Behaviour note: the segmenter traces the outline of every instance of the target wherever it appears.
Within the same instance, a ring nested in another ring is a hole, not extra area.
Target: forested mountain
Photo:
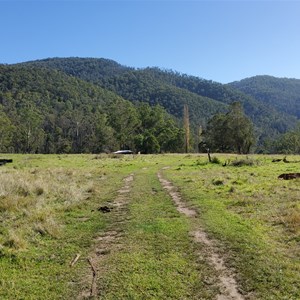
[[[289,115],[277,110],[271,105],[263,103],[246,94],[227,85],[224,85],[216,82],[210,81],[193,76],[186,75],[171,71],[163,71],[156,68],[148,68],[138,71],[144,74],[151,74],[152,77],[159,78],[161,82],[167,83],[194,94],[214,100],[220,103],[228,105],[235,102],[240,102],[242,105],[247,115],[254,123],[257,130],[257,134],[260,134],[272,136],[279,132],[284,132],[295,125],[296,118],[292,117]]]
[[[84,58],[50,58],[13,65],[0,65],[0,151],[23,152],[62,153],[94,152],[109,151],[130,147],[135,151],[147,152],[178,152],[184,150],[183,107],[188,106],[192,136],[191,141],[192,149],[197,150],[197,143],[204,138],[199,136],[199,125],[205,134],[207,122],[216,115],[220,115],[213,120],[220,120],[230,109],[232,103],[238,102],[242,104],[241,108],[254,124],[255,138],[261,149],[265,141],[269,141],[294,128],[300,115],[298,96],[299,80],[280,79],[267,76],[259,76],[226,85],[173,71],[156,68],[137,69],[121,65],[114,61],[106,59]]]
[[[151,107],[145,104],[139,104],[135,106],[130,102],[113,93],[93,84],[74,77],[69,76],[60,71],[21,65],[15,66],[0,65],[0,152],[63,153],[96,152],[116,150],[122,147],[129,146],[135,150],[147,152],[149,148],[151,152],[168,151],[180,151],[182,147],[182,131],[176,124],[175,120],[160,107]],[[146,147],[150,143],[152,148]]]
[[[188,104],[190,108],[191,120],[195,123],[203,125],[213,114],[226,110],[227,105],[213,99],[197,94],[168,82],[168,80],[163,80],[162,74],[172,74],[155,69],[136,70],[132,68],[124,67],[111,60],[86,58],[55,58],[53,59],[40,60],[21,64],[25,66],[33,66],[59,70],[64,72],[69,75],[77,77],[83,80],[91,82],[111,91],[119,95],[125,99],[135,102],[137,101],[146,102],[152,105],[160,104],[170,113],[178,118],[182,118],[184,103]],[[149,70],[155,70],[158,72],[152,72]]]
[[[193,126],[204,125],[216,113],[226,111],[228,104],[235,102],[241,102],[246,114],[253,122],[255,126],[257,139],[261,141],[267,138],[272,138],[294,127],[296,123],[297,118],[279,109],[271,103],[262,102],[238,90],[233,86],[226,85],[192,76],[181,74],[177,72],[155,68],[135,69],[122,66],[111,60],[83,58],[55,58],[24,63],[28,66],[36,66],[53,69],[57,69],[71,75],[98,85],[115,93],[130,101],[139,101],[146,102],[152,105],[159,104],[176,117],[181,118],[184,104],[188,104],[190,111],[190,115],[191,121]]]
[[[278,78],[270,76],[256,76],[231,83],[229,85],[239,90],[244,93],[249,95],[253,97],[260,102],[265,103],[274,107],[280,111],[285,112],[298,118],[300,118],[300,79]]]

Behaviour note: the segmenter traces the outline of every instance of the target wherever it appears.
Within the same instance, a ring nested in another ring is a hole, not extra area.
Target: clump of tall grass
[[[212,157],[210,162],[214,164],[221,164],[221,162],[219,158],[215,156]]]
[[[42,236],[47,235],[48,235],[55,238],[58,237],[61,231],[61,227],[58,223],[53,217],[54,216],[48,216],[42,220],[38,221],[36,221],[33,225],[33,230],[38,233],[42,235]]]
[[[237,158],[234,160],[230,162],[230,165],[237,167],[246,166],[251,166],[258,165],[258,161],[248,157],[244,158],[238,159]]]
[[[88,193],[85,191],[85,187],[81,187],[75,186],[77,185],[73,183],[68,186],[63,186],[59,189],[59,193],[57,195],[58,199],[63,205],[65,210],[68,211],[74,207],[80,205],[83,200],[87,198]]]
[[[289,209],[288,209],[286,213],[281,217],[282,221],[284,224],[291,232],[298,233],[300,232],[300,209],[296,207],[294,207]]]
[[[101,153],[96,155],[92,158],[95,159],[107,159],[109,156],[110,155],[105,153]]]
[[[8,211],[6,212],[15,211],[17,209],[18,203],[18,198],[10,195],[5,195],[7,196],[1,195],[0,198],[0,212],[3,212],[1,213]]]
[[[197,166],[203,166],[208,164],[209,163],[205,160],[206,161],[199,159],[196,160],[194,165]]]
[[[17,232],[13,230],[9,230],[8,235],[6,241],[2,245],[15,250],[25,249],[27,247],[27,243],[23,237],[22,237],[21,233],[17,233]]]
[[[124,157],[124,155],[122,154],[118,154],[110,153],[112,154],[108,154],[107,157],[113,159],[119,159]]]

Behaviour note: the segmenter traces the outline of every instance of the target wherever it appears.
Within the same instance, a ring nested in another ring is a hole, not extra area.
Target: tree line
[[[60,72],[34,68],[20,67],[0,66],[0,152],[31,153],[88,153],[109,152],[121,149],[130,148],[137,152],[149,153],[170,152],[181,152],[183,148],[183,131],[180,127],[178,120],[171,116],[160,105],[152,106],[146,103],[132,103],[112,93],[94,85],[66,75]]]
[[[5,112],[2,104],[0,107],[0,152],[23,153],[94,153],[115,151],[119,149],[131,149],[136,152],[149,153],[172,152],[182,152],[183,146],[183,131],[177,124],[175,119],[166,113],[162,107],[158,106],[152,107],[144,103],[139,104],[135,106],[127,101],[121,100],[116,100],[108,105],[96,108],[85,106],[70,110],[66,110],[59,113],[43,115],[41,112],[30,106],[22,107],[19,111],[16,119],[10,119]]]

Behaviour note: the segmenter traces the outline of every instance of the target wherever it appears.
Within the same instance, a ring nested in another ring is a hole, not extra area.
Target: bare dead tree
[[[185,152],[187,153],[189,152],[190,144],[190,137],[189,116],[189,112],[188,105],[186,104],[184,104],[184,121],[185,139]]]

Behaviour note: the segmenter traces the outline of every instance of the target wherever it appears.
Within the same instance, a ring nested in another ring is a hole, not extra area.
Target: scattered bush
[[[254,159],[246,157],[247,158],[237,159],[233,160],[230,164],[230,165],[238,167],[243,166],[250,166],[257,165],[257,161],[254,160]]]
[[[221,164],[221,162],[218,158],[214,156],[215,157],[212,157],[210,162],[216,164]]]
[[[205,160],[206,161],[201,161],[201,159],[198,159],[196,160],[194,165],[197,166],[203,166],[208,164],[209,163]]]

